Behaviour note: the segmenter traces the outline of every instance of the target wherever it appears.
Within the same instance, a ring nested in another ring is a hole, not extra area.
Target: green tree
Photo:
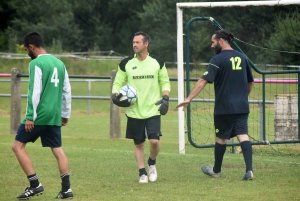
[[[82,43],[83,50],[113,50],[127,55],[132,54],[131,42],[133,34],[137,31],[139,31],[140,25],[140,20],[137,16],[137,11],[141,11],[145,0],[123,0],[121,1],[117,0],[103,1],[95,0],[79,1],[69,0],[72,5],[76,23],[82,31],[83,38]]]
[[[141,30],[141,20],[138,16],[138,12],[147,12],[149,11],[144,11],[143,6],[147,0],[110,0],[107,4],[107,11],[103,12],[103,19],[104,25],[110,27],[111,31],[109,37],[110,35],[109,42],[112,49],[116,51],[128,55],[133,55],[132,46],[132,41],[134,33]],[[148,30],[143,30],[146,32]]]
[[[8,4],[9,0],[1,0],[0,3],[0,14],[1,18],[0,25],[0,51],[7,51],[9,48],[9,35],[6,33],[5,32],[6,29],[10,23],[10,22],[14,16],[15,12],[14,10],[10,8]]]
[[[281,13],[277,15],[273,24],[276,28],[267,42],[267,46],[269,50],[267,58],[270,63],[277,64],[296,65],[300,65],[299,56],[300,58],[300,40],[299,36],[300,28],[300,13],[298,9],[294,12],[290,13],[286,14],[287,13]]]
[[[75,22],[79,28],[82,32],[82,36],[81,45],[83,51],[96,50],[105,50],[112,47],[108,44],[112,28],[105,24],[102,15],[106,12],[107,6],[107,1],[91,0],[84,1],[78,0],[68,0],[72,6],[73,14],[74,12]]]
[[[146,32],[150,35],[151,40],[149,48],[149,52],[162,58],[166,61],[176,61],[176,49],[177,45],[176,28],[176,0],[168,0],[164,1],[156,0],[151,1],[147,1],[144,5],[142,10],[138,11],[137,16],[141,19],[141,24],[140,29]]]
[[[34,2],[34,8],[31,0],[10,0],[9,4],[11,8],[16,10],[16,17],[12,20],[10,25],[7,30],[8,33],[14,33],[20,41],[17,42],[21,43],[21,40],[26,33],[32,31],[36,31],[42,34],[44,38],[46,46],[51,46],[53,39],[58,40],[62,42],[63,49],[70,51],[80,51],[82,38],[81,31],[78,26],[75,22],[72,7],[68,1],[54,0],[40,0]]]

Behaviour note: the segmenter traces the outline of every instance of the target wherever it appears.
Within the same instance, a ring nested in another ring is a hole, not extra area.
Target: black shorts
[[[18,130],[16,135],[15,140],[19,141],[23,143],[31,142],[35,142],[40,136],[41,140],[42,146],[45,147],[57,148],[62,146],[61,135],[61,127],[59,126],[54,126],[44,125],[46,126],[38,125],[34,125],[34,129],[30,132],[26,132],[25,128],[25,124],[21,124]]]
[[[222,139],[229,139],[238,135],[243,134],[248,134],[248,113],[244,114],[240,114],[220,115],[214,115],[215,132],[216,136]]]
[[[143,141],[151,134],[155,134],[159,136],[162,136],[161,131],[161,120],[160,116],[155,116],[145,119],[140,119],[132,118],[127,116],[127,121],[126,138],[133,139],[141,141]]]

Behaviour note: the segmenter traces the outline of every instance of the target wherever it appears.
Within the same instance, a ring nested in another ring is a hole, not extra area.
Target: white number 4
[[[57,87],[59,82],[57,69],[55,66],[54,69],[51,79],[51,83],[54,83],[54,86]]]

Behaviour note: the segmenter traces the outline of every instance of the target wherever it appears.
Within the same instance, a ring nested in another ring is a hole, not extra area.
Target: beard
[[[32,51],[30,49],[28,55],[30,58],[31,56],[32,61],[33,60],[36,58]]]
[[[219,54],[222,50],[221,45],[220,47],[219,41],[216,46],[214,48],[215,54]]]

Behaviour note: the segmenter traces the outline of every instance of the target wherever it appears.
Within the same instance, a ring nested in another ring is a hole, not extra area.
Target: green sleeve
[[[163,91],[165,91],[166,90],[170,92],[171,88],[170,81],[167,70],[165,66],[165,65],[160,69],[159,74],[159,80],[162,92]]]
[[[119,68],[121,67],[118,67],[118,71],[117,71],[115,79],[113,85],[112,89],[112,93],[119,93],[119,91],[124,84],[125,83],[127,82],[127,76],[126,72],[123,71]]]

